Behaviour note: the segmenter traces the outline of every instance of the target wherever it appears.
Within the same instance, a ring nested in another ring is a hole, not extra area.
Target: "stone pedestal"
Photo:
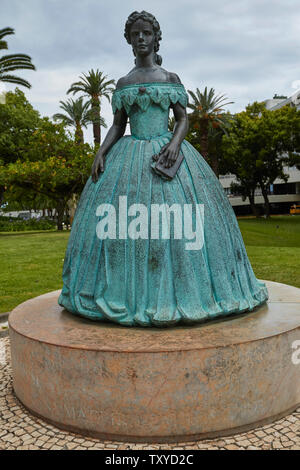
[[[93,436],[118,440],[156,442],[192,440],[231,434],[254,427],[280,417],[297,408],[300,402],[300,364],[293,348],[300,339],[300,289],[285,285],[266,281],[270,296],[269,302],[254,312],[192,327],[177,327],[170,329],[125,328],[109,323],[96,323],[72,315],[57,305],[58,291],[29,300],[16,308],[9,316],[14,389],[18,398],[31,412],[60,427]]]

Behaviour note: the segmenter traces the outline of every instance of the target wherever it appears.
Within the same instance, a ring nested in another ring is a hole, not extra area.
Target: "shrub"
[[[17,231],[50,230],[56,230],[57,226],[55,221],[48,219],[42,219],[38,220],[34,219],[25,220],[13,218],[2,216],[0,219],[0,232],[13,232]]]

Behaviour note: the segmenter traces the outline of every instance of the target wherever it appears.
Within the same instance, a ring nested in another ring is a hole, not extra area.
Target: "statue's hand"
[[[104,170],[104,155],[100,152],[97,153],[92,166],[92,179],[94,183],[96,183],[99,177],[99,172],[103,172]]]
[[[165,166],[165,168],[169,168],[173,166],[179,154],[180,150],[180,145],[175,144],[175,143],[170,142],[164,146],[161,150],[159,154],[159,162]]]

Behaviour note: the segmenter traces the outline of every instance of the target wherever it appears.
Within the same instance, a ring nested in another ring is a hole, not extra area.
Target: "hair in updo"
[[[162,57],[156,53],[159,49],[159,42],[162,37],[162,33],[160,29],[160,26],[154,15],[145,11],[139,12],[135,11],[130,14],[126,22],[124,35],[128,43],[131,44],[130,31],[132,26],[136,21],[140,19],[148,22],[152,25],[155,37],[154,49],[155,55],[155,61],[158,65],[162,65]]]

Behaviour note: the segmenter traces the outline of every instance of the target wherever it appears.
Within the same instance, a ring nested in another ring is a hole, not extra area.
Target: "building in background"
[[[300,204],[300,171],[295,167],[285,167],[284,171],[289,177],[287,183],[279,179],[276,179],[269,189],[269,199],[272,209],[272,213],[289,213],[290,207],[294,204]],[[248,197],[244,202],[242,197],[232,195],[230,187],[232,182],[236,182],[235,175],[229,174],[225,175],[220,175],[219,179],[229,199],[229,200],[237,215],[241,215],[252,214]],[[300,111],[300,90],[299,90],[288,98],[284,96],[279,96],[275,95],[272,99],[265,100],[266,109],[274,111],[288,104],[295,107]],[[257,188],[255,195],[255,204],[263,206],[264,200],[260,188]]]

